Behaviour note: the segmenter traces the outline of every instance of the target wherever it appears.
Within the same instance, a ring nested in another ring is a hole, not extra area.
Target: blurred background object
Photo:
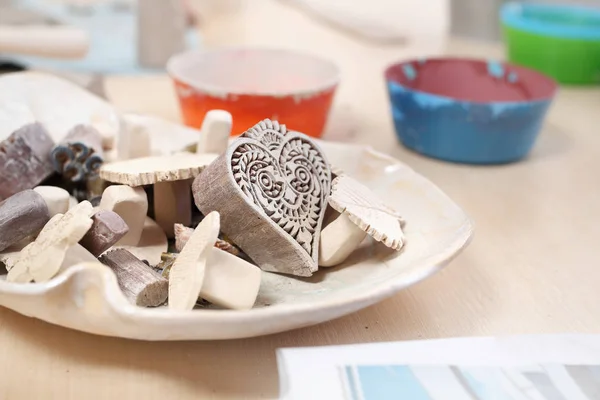
[[[232,135],[238,135],[265,118],[282,121],[290,129],[299,131],[313,137],[320,137],[323,132],[335,91],[339,82],[339,69],[332,61],[292,50],[247,47],[241,48],[201,51],[191,51],[174,56],[168,64],[168,71],[175,84],[184,122],[188,126],[199,129],[208,111],[215,109],[224,110],[232,114],[233,120]]]
[[[419,0],[373,0],[366,2],[339,0],[279,0],[284,3],[296,6],[310,15],[356,36],[371,40],[393,42],[427,38],[437,38],[447,36],[450,27],[449,0],[429,0],[426,8]],[[260,1],[244,0],[198,0],[193,3],[200,17],[204,43],[210,47],[236,44],[240,45],[252,40],[253,32],[260,31],[260,25],[265,22],[256,20],[257,9],[261,7]],[[239,24],[240,15],[247,16],[244,24]],[[277,25],[278,20],[272,22]]]
[[[12,51],[0,50],[2,61],[20,64],[27,68],[78,73],[123,74],[133,74],[163,71],[167,61],[170,56],[184,50],[197,47],[199,42],[196,28],[190,25],[185,3],[181,0],[9,0],[0,0],[0,26],[4,29],[22,29],[33,26],[51,29],[64,28],[57,33],[72,29],[70,38],[76,38],[72,33],[84,31],[89,39],[89,45],[86,52],[79,52],[77,59],[67,60],[42,55],[34,56],[31,51],[27,52],[15,47]],[[63,40],[57,40],[64,45],[69,43]]]
[[[503,4],[507,3],[510,0],[452,0],[450,9],[451,21],[451,35],[468,37],[483,40],[496,41],[500,41],[502,37],[499,20],[500,10]],[[521,3],[539,3],[556,4],[594,6],[600,6],[600,0],[522,0]]]
[[[564,84],[600,84],[600,8],[557,4],[525,3],[513,1],[507,3],[502,7],[500,16],[508,59],[512,62],[533,68],[550,76]]]
[[[283,0],[307,10],[311,12],[336,26],[346,30],[364,38],[385,42],[395,42],[425,36],[431,37],[446,36],[450,28],[449,7],[450,0],[428,0],[426,8],[420,0],[379,0],[365,1],[329,0]]]
[[[529,154],[540,132],[549,107],[554,98],[557,86],[553,80],[534,70],[504,63],[479,59],[449,57],[445,58],[422,59],[400,62],[388,68],[385,74],[387,83],[395,129],[400,142],[412,150],[431,157],[449,161],[476,164],[492,164],[513,162],[523,158]]]

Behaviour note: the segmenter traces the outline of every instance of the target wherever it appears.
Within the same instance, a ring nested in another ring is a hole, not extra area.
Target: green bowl
[[[502,28],[510,62],[532,68],[552,77],[557,81],[564,84],[600,84],[600,9],[577,6],[509,2],[502,7],[500,15]]]

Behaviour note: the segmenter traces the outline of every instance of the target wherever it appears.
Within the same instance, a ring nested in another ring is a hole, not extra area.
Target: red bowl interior
[[[553,97],[557,87],[557,83],[545,75],[530,69],[501,62],[456,58],[435,58],[437,59],[416,60],[395,64],[387,69],[385,75],[387,80],[394,82],[410,89],[460,100],[480,103],[497,102],[515,102],[545,100]]]

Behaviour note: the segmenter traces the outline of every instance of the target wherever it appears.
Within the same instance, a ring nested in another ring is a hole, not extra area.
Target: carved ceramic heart
[[[317,270],[320,231],[331,186],[331,174],[328,163],[320,150],[312,140],[303,134],[288,132],[284,126],[266,119],[246,132],[232,144],[224,156],[213,163],[195,180],[193,190],[197,206],[204,213],[217,210],[222,214],[222,230],[265,270],[308,276]],[[225,172],[213,164],[226,164],[228,178],[225,184],[220,176]]]

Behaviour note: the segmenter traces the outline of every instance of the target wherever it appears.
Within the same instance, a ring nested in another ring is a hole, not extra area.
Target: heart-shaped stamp
[[[318,268],[319,237],[331,186],[331,173],[329,165],[322,151],[307,135],[287,130],[285,126],[267,119],[247,131],[231,144],[226,152],[205,169],[195,180],[192,188],[196,206],[205,215],[213,211],[221,213],[221,230],[264,270],[300,276],[311,276]]]

